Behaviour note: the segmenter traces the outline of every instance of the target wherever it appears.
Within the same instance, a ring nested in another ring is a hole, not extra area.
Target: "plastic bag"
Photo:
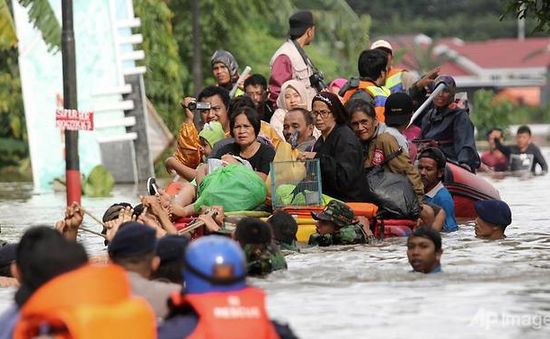
[[[378,205],[377,217],[384,219],[408,219],[413,220],[418,218],[420,213],[420,205],[416,194],[410,182],[406,176],[386,171],[381,166],[376,166],[369,171],[366,175],[369,199]]]
[[[264,202],[267,194],[267,189],[265,184],[259,176],[254,171],[239,164],[232,164],[218,169],[212,173],[206,176],[198,188],[198,198],[195,203],[195,210],[198,211],[203,206],[212,206],[219,205],[223,206],[225,211],[237,211],[252,210]]]

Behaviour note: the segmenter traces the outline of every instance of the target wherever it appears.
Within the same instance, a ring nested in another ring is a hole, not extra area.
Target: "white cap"
[[[393,52],[393,49],[391,45],[388,41],[384,40],[378,40],[373,43],[372,44],[370,48],[372,51],[372,49],[381,48],[387,49],[392,52]]]

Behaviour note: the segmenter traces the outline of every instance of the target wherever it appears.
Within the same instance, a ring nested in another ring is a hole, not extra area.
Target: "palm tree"
[[[19,4],[28,9],[28,13],[30,21],[41,33],[44,40],[50,51],[56,51],[60,49],[61,45],[61,28],[49,3],[48,0],[17,0]],[[0,0],[0,50],[14,47],[17,41],[12,16],[8,5],[7,0]]]

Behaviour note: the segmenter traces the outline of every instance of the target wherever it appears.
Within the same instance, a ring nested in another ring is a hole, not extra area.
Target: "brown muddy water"
[[[550,338],[550,175],[542,177],[496,179],[487,177],[500,191],[501,198],[510,204],[513,214],[513,224],[506,230],[507,239],[493,242],[475,239],[472,223],[462,223],[458,232],[443,235],[442,274],[426,275],[411,273],[406,256],[405,239],[391,239],[377,246],[353,246],[324,249],[307,249],[287,257],[289,271],[273,273],[268,279],[254,279],[250,282],[267,290],[270,316],[279,320],[288,321],[300,338]],[[34,195],[30,184],[0,183],[0,224],[2,228],[1,239],[16,242],[26,227],[41,224],[52,225],[63,213],[65,194]],[[144,189],[140,186],[117,186],[111,199],[83,199],[83,206],[99,217],[111,203],[122,201],[135,202]],[[101,238],[83,232],[79,239],[92,255],[105,251]],[[0,288],[0,311],[11,303],[13,289]],[[84,223],[90,228],[100,230],[87,216]],[[546,159],[550,160],[550,149],[544,149]]]

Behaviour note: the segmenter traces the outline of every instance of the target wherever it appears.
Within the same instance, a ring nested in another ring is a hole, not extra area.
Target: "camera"
[[[199,102],[193,101],[188,104],[186,108],[192,111],[197,110],[207,110],[211,109],[211,104],[206,102]]]
[[[310,83],[312,87],[317,88],[315,89],[319,92],[327,88],[327,86],[323,81],[324,79],[324,75],[320,72],[314,72],[309,78]]]

